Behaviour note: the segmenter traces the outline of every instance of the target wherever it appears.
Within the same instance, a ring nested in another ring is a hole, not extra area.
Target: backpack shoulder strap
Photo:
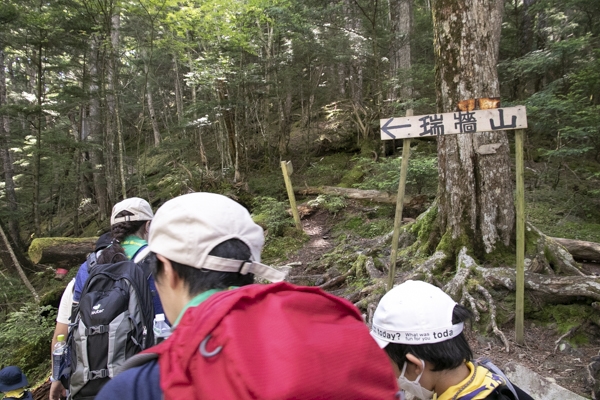
[[[149,254],[150,250],[147,244],[146,244],[142,246],[141,246],[131,258],[131,260],[137,263],[140,263]]]
[[[88,273],[91,272],[92,268],[96,266],[97,264],[97,257],[95,252],[91,252],[88,256],[86,261],[87,263],[87,267]]]
[[[519,400],[518,395],[514,387],[508,378],[501,369],[491,362],[491,360],[485,357],[480,357],[475,361],[480,365],[497,375],[501,377],[504,381],[506,386],[513,394],[515,399]]]

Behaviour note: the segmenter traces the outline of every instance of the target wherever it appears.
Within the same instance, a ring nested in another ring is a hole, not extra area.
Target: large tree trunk
[[[515,214],[513,200],[513,188],[508,140],[505,132],[486,132],[482,133],[440,136],[438,143],[439,187],[438,240],[443,236],[456,243],[467,238],[476,254],[490,253],[500,243],[508,246],[514,234],[515,224]],[[458,101],[467,99],[499,96],[499,85],[496,69],[504,2],[500,0],[437,0],[432,3],[434,27],[438,108],[440,112],[450,112],[455,110]],[[478,155],[475,150],[483,144],[499,143],[500,147],[494,155]]]

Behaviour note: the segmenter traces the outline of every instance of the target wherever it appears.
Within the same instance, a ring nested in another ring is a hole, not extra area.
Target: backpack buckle
[[[102,334],[108,332],[108,330],[107,325],[99,325],[97,326],[92,326],[88,328],[86,328],[85,333],[88,336],[99,334]]]
[[[109,376],[109,372],[108,369],[104,369],[100,370],[95,370],[89,371],[88,378],[90,380],[100,379],[105,378]]]

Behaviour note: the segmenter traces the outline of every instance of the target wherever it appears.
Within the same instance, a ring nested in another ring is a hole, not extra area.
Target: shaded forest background
[[[211,191],[229,194],[258,214],[284,210],[285,190],[279,167],[280,160],[294,160],[294,183],[307,186],[332,185],[396,192],[399,164],[396,143],[379,141],[379,118],[403,116],[408,108],[417,115],[437,112],[431,5],[427,0],[251,0],[239,1],[107,0],[3,1],[0,9],[0,150],[2,178],[0,185],[0,223],[14,247],[24,253],[33,238],[48,236],[95,236],[108,228],[111,206],[125,197],[138,196],[148,199],[154,207],[177,195],[191,191]],[[549,235],[600,242],[600,2],[583,0],[506,0],[498,69],[503,106],[526,104],[529,123],[526,146],[527,218]],[[48,358],[31,359],[31,350],[45,343],[58,287],[47,284],[47,271],[23,261],[25,271],[36,288],[48,293],[40,311],[22,285],[6,251],[1,251],[3,261],[0,309],[11,327],[0,334],[0,342],[27,331],[32,339],[10,357],[23,357],[32,373],[44,374]],[[437,188],[436,141],[419,141],[411,160],[407,193],[433,199]],[[272,241],[283,236],[290,219],[270,218],[267,226]],[[372,237],[389,231],[393,217],[381,222],[363,235]],[[273,261],[282,258],[276,250],[289,245],[289,239],[270,249]],[[336,198],[324,201],[336,214]]]

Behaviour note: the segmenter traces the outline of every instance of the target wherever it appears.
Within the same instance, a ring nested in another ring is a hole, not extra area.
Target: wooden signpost
[[[516,233],[517,237],[516,272],[516,298],[515,333],[517,343],[523,344],[524,308],[524,219],[523,142],[524,130],[527,126],[526,108],[521,106],[475,110],[468,106],[460,111],[448,113],[413,116],[407,113],[407,117],[380,119],[381,140],[404,139],[401,173],[397,201],[401,203],[403,197],[408,161],[410,139],[414,138],[504,130],[516,130],[515,139],[516,174]],[[388,291],[393,287],[400,225],[402,217],[402,204],[397,202],[387,289]],[[485,144],[476,150],[479,155],[494,154],[499,144]],[[477,104],[483,105],[483,99],[473,99],[459,104]]]
[[[296,227],[302,231],[302,227],[298,211],[296,204],[294,192],[290,177],[293,172],[293,167],[291,161],[281,161],[281,166],[284,179],[288,195],[292,213],[295,223]]]

